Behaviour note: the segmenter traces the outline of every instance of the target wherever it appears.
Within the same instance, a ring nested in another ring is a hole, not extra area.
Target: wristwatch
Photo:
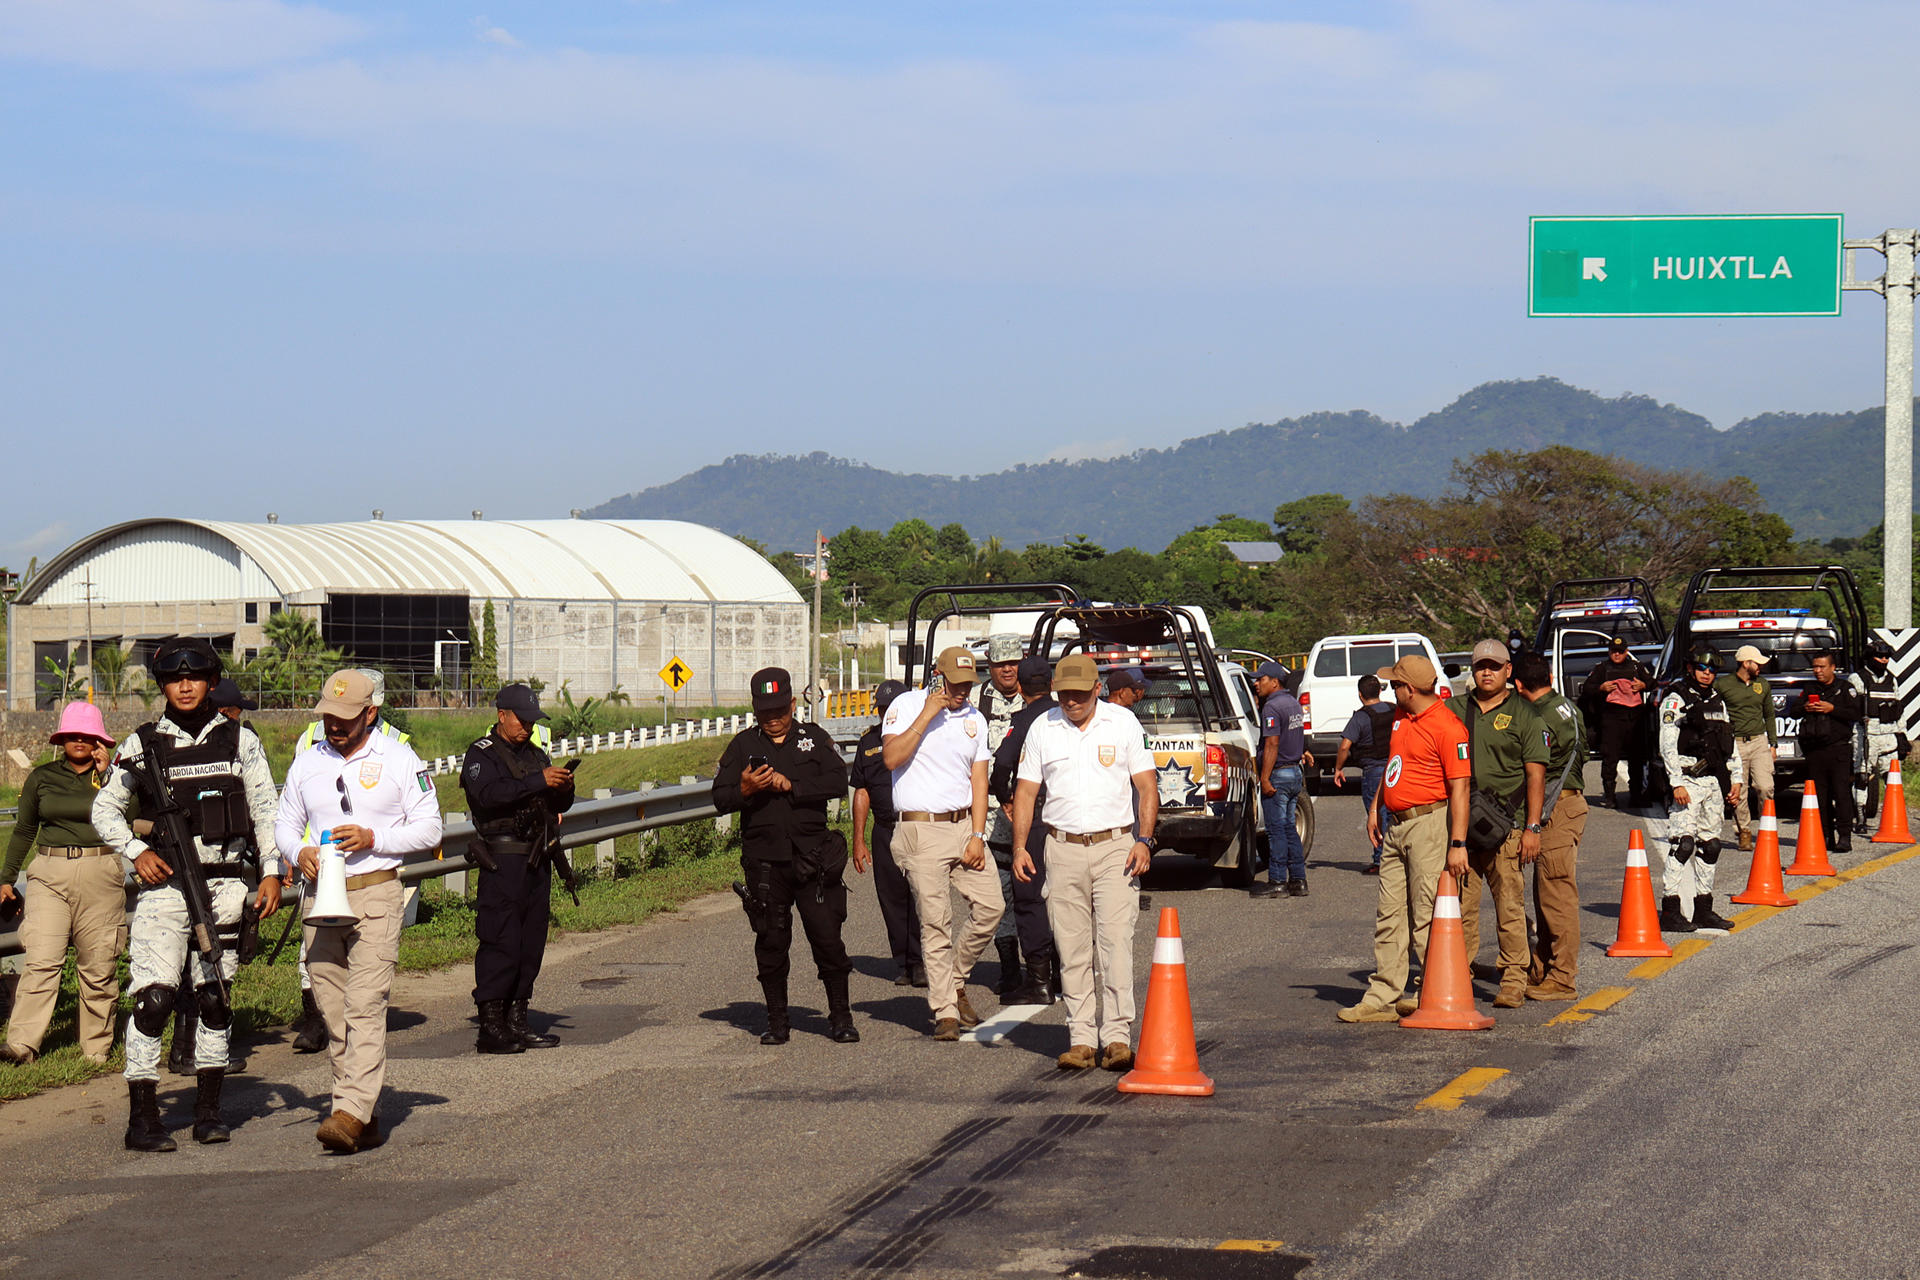
[[[983,830],[971,833],[971,838],[980,840],[985,843],[987,832]]]
[[[1524,830],[1529,833],[1539,834],[1542,830],[1542,824],[1536,822],[1526,824]]]
[[[1463,849],[1467,847],[1467,842],[1462,839],[1454,839],[1449,841],[1449,848],[1461,848]]]
[[[1152,834],[1142,836],[1136,836],[1136,842],[1144,845],[1148,848],[1150,853],[1157,851],[1159,846],[1157,840]]]

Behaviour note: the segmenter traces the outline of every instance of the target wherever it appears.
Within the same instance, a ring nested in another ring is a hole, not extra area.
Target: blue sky
[[[1920,34],[1915,6],[1450,0],[1412,3],[724,2],[286,4],[275,0],[0,0],[0,375],[12,475],[0,528],[0,560],[17,568],[101,524],[145,514],[297,519],[560,515],[738,453],[827,451],[898,469],[971,473],[1053,456],[1098,456],[1321,409],[1367,409],[1406,422],[1487,379],[1549,375],[1608,394],[1642,392],[1729,424],[1759,411],[1861,408],[1881,400],[1881,301],[1851,293],[1838,320],[1529,321],[1524,314],[1527,216],[1545,214],[1841,211],[1853,236],[1920,222],[1920,180],[1905,157],[1920,90],[1898,73]]]

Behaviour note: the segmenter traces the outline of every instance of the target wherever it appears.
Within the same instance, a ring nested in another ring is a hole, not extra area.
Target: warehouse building
[[[686,522],[651,520],[447,521],[386,521],[312,525],[250,524],[163,518],[132,521],[92,533],[58,555],[21,587],[8,609],[8,705],[17,710],[51,706],[60,696],[51,666],[87,668],[89,637],[96,653],[115,646],[129,667],[141,667],[157,642],[174,635],[201,635],[243,662],[265,647],[272,616],[290,610],[312,618],[327,645],[424,688],[467,689],[488,602],[493,603],[495,660],[501,682],[539,678],[551,693],[567,680],[575,697],[600,696],[619,686],[640,705],[668,692],[658,673],[677,657],[692,676],[673,697],[680,704],[745,702],[751,672],[770,664],[805,670],[809,608],[780,572],[747,545],[712,529]]]

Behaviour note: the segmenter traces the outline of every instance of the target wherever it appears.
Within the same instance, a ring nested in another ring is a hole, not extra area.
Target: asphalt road
[[[1596,809],[1582,859],[1583,991],[1627,990],[1602,1012],[1534,1003],[1477,1034],[1338,1024],[1369,970],[1373,893],[1352,792],[1323,797],[1309,899],[1253,901],[1178,859],[1153,872],[1135,948],[1143,999],[1157,908],[1180,909],[1202,1063],[1218,1090],[1204,1101],[1118,1095],[1110,1075],[1055,1070],[1065,1036],[1057,1008],[1015,1027],[998,1044],[931,1042],[923,994],[891,986],[872,892],[861,883],[849,924],[861,1045],[829,1043],[818,985],[796,974],[796,1039],[764,1049],[746,925],[729,895],[635,929],[556,942],[535,1005],[553,1011],[563,1048],[505,1059],[474,1056],[466,973],[406,978],[395,995],[384,1149],[349,1158],[326,1155],[311,1136],[327,1091],[323,1067],[274,1041],[257,1045],[229,1092],[239,1119],[231,1144],[144,1157],[121,1150],[125,1090],[116,1078],[0,1107],[0,1146],[12,1212],[0,1217],[0,1273],[9,1276],[473,1276],[1289,1276],[1722,1275],[1905,1276],[1915,1269],[1912,1070],[1919,858],[1877,868],[1706,946],[1656,975],[1603,955],[1613,938],[1629,817]],[[191,1082],[170,1077],[162,1087],[174,1126],[189,1121]],[[1722,859],[1722,897],[1745,883],[1745,854]],[[1901,850],[1859,843],[1842,871]],[[991,960],[977,973],[976,1004],[990,1007]]]

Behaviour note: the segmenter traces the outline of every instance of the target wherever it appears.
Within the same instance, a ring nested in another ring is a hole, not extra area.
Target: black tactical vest
[[[1725,762],[1733,754],[1734,738],[1722,695],[1714,688],[1703,688],[1689,679],[1675,686],[1686,709],[1680,722],[1677,748],[1680,754],[1710,764]],[[1720,712],[1717,718],[1711,715],[1715,711]]]
[[[1884,725],[1898,725],[1902,723],[1902,711],[1896,679],[1890,667],[1885,674],[1877,677],[1871,674],[1872,664],[1867,664],[1861,675],[1866,694],[1868,718]]]
[[[190,830],[200,840],[215,847],[232,839],[252,836],[252,823],[239,756],[241,726],[224,717],[203,742],[185,746],[160,731],[156,723],[146,723],[136,730],[149,761],[163,765],[162,782],[173,802],[186,812]]]
[[[1395,707],[1384,702],[1362,707],[1370,719],[1370,744],[1359,752],[1358,760],[1363,763],[1383,763],[1390,757],[1390,737]]]

